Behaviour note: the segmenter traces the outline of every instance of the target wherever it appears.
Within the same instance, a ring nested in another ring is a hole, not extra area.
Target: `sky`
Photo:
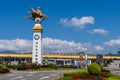
[[[48,16],[48,18],[44,21],[41,24],[44,30],[43,35],[43,53],[57,53],[62,52],[69,53],[86,52],[94,54],[104,54],[111,53],[116,54],[120,47],[120,4],[119,6],[120,2],[119,0],[1,0],[0,3],[0,51],[9,50],[11,50],[19,53],[24,52],[31,52],[32,50],[32,38],[33,34],[32,29],[35,23],[34,21],[26,18],[27,14],[26,11],[31,11],[31,7],[37,9],[37,7],[41,7],[42,12]]]

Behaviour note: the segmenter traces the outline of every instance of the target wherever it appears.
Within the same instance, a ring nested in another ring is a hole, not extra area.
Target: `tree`
[[[120,54],[120,47],[118,53]]]
[[[0,64],[2,64],[3,59],[1,57],[0,60]]]

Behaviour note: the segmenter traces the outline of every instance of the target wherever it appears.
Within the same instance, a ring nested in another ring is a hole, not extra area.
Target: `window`
[[[38,44],[38,42],[35,43]]]

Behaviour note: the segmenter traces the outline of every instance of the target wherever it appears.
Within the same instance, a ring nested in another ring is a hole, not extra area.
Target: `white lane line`
[[[28,72],[31,73],[39,73],[37,72]]]
[[[52,74],[49,76],[58,76],[56,74]]]
[[[13,80],[23,78],[23,76],[19,76],[19,77],[12,78],[11,80]]]
[[[49,76],[45,76],[39,79],[42,80],[47,78],[51,78]]]

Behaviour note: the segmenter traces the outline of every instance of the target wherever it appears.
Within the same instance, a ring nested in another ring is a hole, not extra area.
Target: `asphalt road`
[[[64,72],[75,71],[77,70],[55,70],[53,71],[46,71],[34,72],[20,71],[11,71],[11,73],[5,74],[0,74],[0,80],[55,80],[58,76],[62,76],[62,75]]]
[[[120,69],[116,70],[111,70],[111,73],[117,75],[119,75],[120,77]]]
[[[104,69],[110,70],[112,74],[119,75],[120,75],[120,69],[111,68],[107,67],[104,67]]]
[[[0,74],[0,80],[55,80],[53,79],[57,78],[57,76],[62,74],[62,72],[54,71],[45,71],[37,72],[33,72],[19,71],[12,71],[11,73],[5,74]]]

